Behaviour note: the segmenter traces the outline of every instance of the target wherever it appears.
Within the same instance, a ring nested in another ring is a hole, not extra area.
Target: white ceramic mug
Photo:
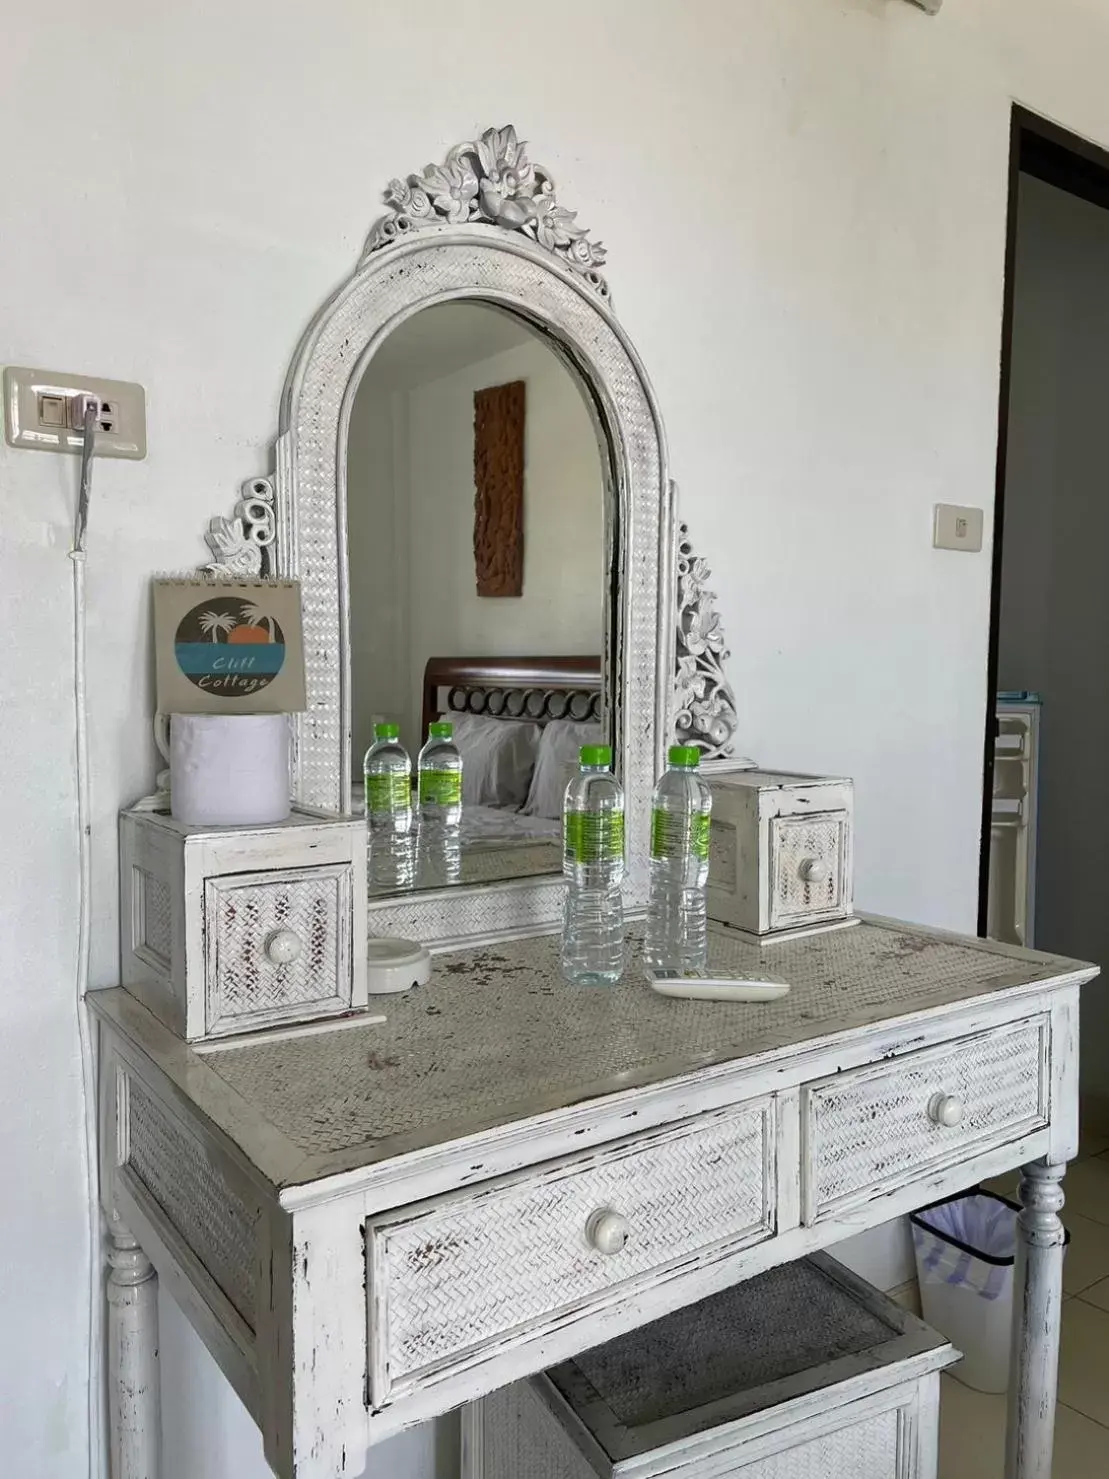
[[[290,725],[286,714],[233,715],[205,714],[156,715],[155,733],[161,753],[169,759],[171,810],[174,818],[191,825],[229,826],[270,824],[286,820],[290,811]]]

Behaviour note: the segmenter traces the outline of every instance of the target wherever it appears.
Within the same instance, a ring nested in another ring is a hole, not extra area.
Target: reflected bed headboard
[[[602,710],[601,662],[599,655],[539,657],[432,657],[426,663],[423,684],[421,737],[426,736],[429,723],[449,712],[484,714],[494,718],[523,719],[542,724],[558,718],[600,722]]]

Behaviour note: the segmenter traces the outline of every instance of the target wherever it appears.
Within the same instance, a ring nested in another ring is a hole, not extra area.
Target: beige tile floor
[[[1064,1264],[1064,1303],[1053,1479],[1095,1479],[1109,1474],[1109,1137],[1084,1140],[1080,1158],[1070,1166],[1064,1185],[1068,1203],[1063,1215],[1072,1236]],[[1001,1479],[1003,1469],[1005,1397],[976,1393],[946,1373],[942,1378],[940,1479]],[[1015,1177],[990,1184],[1007,1195],[1015,1190]]]

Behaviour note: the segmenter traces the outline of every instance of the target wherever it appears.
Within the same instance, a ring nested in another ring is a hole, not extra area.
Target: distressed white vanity
[[[182,1041],[123,989],[100,994],[104,1195],[192,1320],[261,1427],[268,1459],[282,1479],[326,1479],[362,1472],[367,1445],[746,1277],[1023,1163],[1023,1238],[1029,1271],[1012,1401],[1011,1479],[1048,1479],[1062,1255],[1060,1175],[1077,1147],[1077,992],[1093,969],[1016,949],[868,919],[856,928],[766,948],[794,988],[783,1002],[741,1008],[658,999],[631,971],[616,990],[581,993],[560,982],[554,936],[517,940],[437,956],[431,984],[387,1006],[388,1022],[200,1051]],[[155,1442],[156,1393],[138,1396],[132,1368],[117,1369],[119,1424],[146,1424],[146,1443]],[[713,931],[713,959],[758,968],[760,948]],[[150,1457],[119,1464],[116,1479],[157,1474]],[[151,1271],[136,1253],[123,1266],[128,1280]],[[143,1338],[140,1322],[116,1349]]]
[[[560,981],[555,936],[561,884],[551,875],[365,897],[364,859],[351,841],[351,680],[344,442],[357,380],[379,345],[405,318],[448,299],[476,298],[527,319],[581,379],[604,452],[607,481],[602,713],[628,793],[629,908],[642,908],[651,783],[673,730],[713,757],[727,750],[736,720],[704,567],[675,521],[661,423],[643,368],[611,311],[595,245],[508,128],[453,149],[444,164],[395,182],[359,267],[305,334],[288,379],[273,477],[253,480],[233,518],[212,520],[216,569],[299,577],[304,593],[309,709],[299,720],[292,782],[297,811],[287,827],[200,836],[171,822],[156,801],[123,819],[125,986],[89,998],[99,1026],[101,1192],[112,1235],[108,1281],[113,1479],[158,1479],[159,1457],[155,1275],[167,1284],[260,1426],[268,1460],[281,1479],[328,1479],[374,1471],[372,1444],[718,1290],[1021,1164],[1021,1313],[1015,1337],[1007,1479],[1049,1479],[1061,1290],[1063,1169],[1077,1148],[1078,992],[1093,966],[884,920],[760,945],[723,926],[711,930],[715,963],[785,976],[793,987],[784,1001],[741,1007],[662,1000],[643,985],[634,952],[616,989],[576,991]],[[402,998],[365,1002],[365,931],[419,938],[435,951],[431,984]]]

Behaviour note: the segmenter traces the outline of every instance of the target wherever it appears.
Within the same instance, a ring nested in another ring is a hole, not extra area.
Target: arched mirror
[[[407,755],[416,758],[433,722],[448,722],[464,761],[458,857],[384,847],[370,858],[373,894],[450,882],[486,882],[558,872],[561,795],[567,766],[582,743],[611,743],[600,678],[610,616],[610,455],[586,385],[552,342],[519,316],[479,301],[439,303],[412,316],[393,332],[368,363],[353,397],[347,435],[347,536],[351,653],[352,795],[356,812],[361,804],[363,758],[380,723],[394,724]]]
[[[432,720],[451,722],[464,762],[463,841],[458,859],[401,878],[371,877],[370,933],[405,933],[431,943],[533,930],[554,923],[560,906],[559,802],[580,744],[608,742],[627,793],[628,903],[642,903],[651,788],[667,743],[676,736],[715,757],[728,753],[736,722],[722,663],[726,655],[703,564],[675,523],[661,420],[643,368],[611,309],[601,247],[557,198],[551,178],[507,127],[455,147],[441,164],[392,182],[358,269],[321,310],[303,338],[287,379],[273,476],[248,483],[233,518],[212,520],[213,572],[275,573],[301,580],[309,709],[297,721],[292,795],[302,809],[359,811],[362,757],[377,722],[394,723],[414,757]]]

